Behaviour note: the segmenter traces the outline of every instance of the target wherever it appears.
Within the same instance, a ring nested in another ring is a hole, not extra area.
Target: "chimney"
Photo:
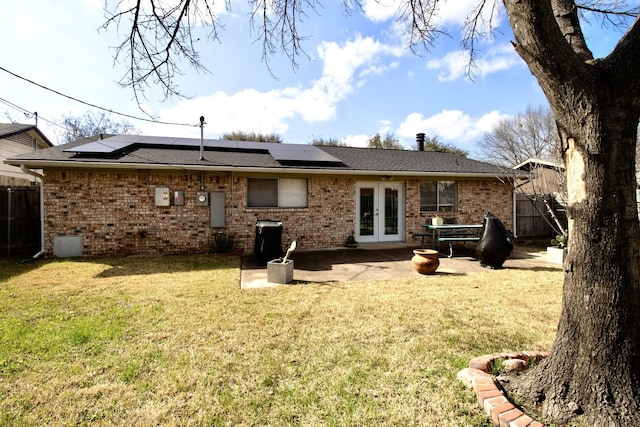
[[[417,133],[416,135],[417,147],[417,151],[424,151],[425,133]]]

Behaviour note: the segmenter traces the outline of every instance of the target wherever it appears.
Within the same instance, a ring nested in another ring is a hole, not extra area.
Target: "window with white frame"
[[[420,184],[420,211],[449,212],[457,211],[457,181],[422,181]]]
[[[303,208],[307,207],[307,179],[277,178],[248,178],[247,193],[247,206],[253,208]]]

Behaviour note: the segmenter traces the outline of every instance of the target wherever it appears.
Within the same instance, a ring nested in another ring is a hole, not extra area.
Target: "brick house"
[[[44,251],[48,256],[56,253],[56,244],[65,245],[67,239],[77,239],[83,255],[169,254],[206,252],[210,238],[217,233],[233,235],[237,248],[248,254],[253,250],[256,221],[267,219],[283,221],[283,243],[297,240],[300,249],[342,246],[351,233],[360,242],[411,242],[413,232],[420,232],[435,214],[462,223],[482,223],[484,212],[489,211],[501,218],[507,228],[511,228],[513,212],[512,187],[503,170],[493,165],[447,153],[211,140],[127,135],[83,140],[8,159],[8,164],[44,170]]]

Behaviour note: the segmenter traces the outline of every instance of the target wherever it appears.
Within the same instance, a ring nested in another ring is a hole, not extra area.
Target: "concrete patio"
[[[410,260],[413,255],[412,250],[420,247],[413,244],[396,243],[394,244],[360,244],[358,248],[333,248],[320,251],[316,250],[296,250],[290,257],[295,263],[294,278],[290,285],[298,285],[308,283],[324,283],[366,280],[380,280],[396,278],[417,278],[424,277],[415,271]],[[440,266],[435,274],[465,274],[490,270],[481,266],[475,255],[475,244],[467,244],[465,248],[461,245],[456,247],[453,258],[449,258],[445,255],[440,254]],[[503,269],[561,269],[560,265],[551,264],[546,261],[546,255],[542,252],[524,252],[516,248],[504,264]],[[241,276],[241,289],[259,288],[280,285],[267,282],[267,269],[257,265],[256,258],[252,255],[242,256]]]

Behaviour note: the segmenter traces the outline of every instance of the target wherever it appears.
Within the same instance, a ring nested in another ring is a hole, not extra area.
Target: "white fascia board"
[[[16,166],[24,165],[31,169],[91,169],[114,170],[135,170],[194,171],[237,173],[264,173],[317,175],[390,176],[435,177],[480,178],[499,178],[519,178],[528,177],[528,174],[522,174],[515,171],[506,171],[502,174],[488,173],[425,172],[415,171],[388,171],[340,169],[306,168],[292,168],[246,167],[224,166],[198,165],[162,164],[134,163],[108,162],[63,161],[5,159],[5,163]]]
[[[528,164],[535,166],[539,165],[557,169],[564,169],[564,165],[559,163],[547,160],[532,158],[530,158],[517,165],[513,166],[512,170],[513,169],[520,169],[524,166]]]

